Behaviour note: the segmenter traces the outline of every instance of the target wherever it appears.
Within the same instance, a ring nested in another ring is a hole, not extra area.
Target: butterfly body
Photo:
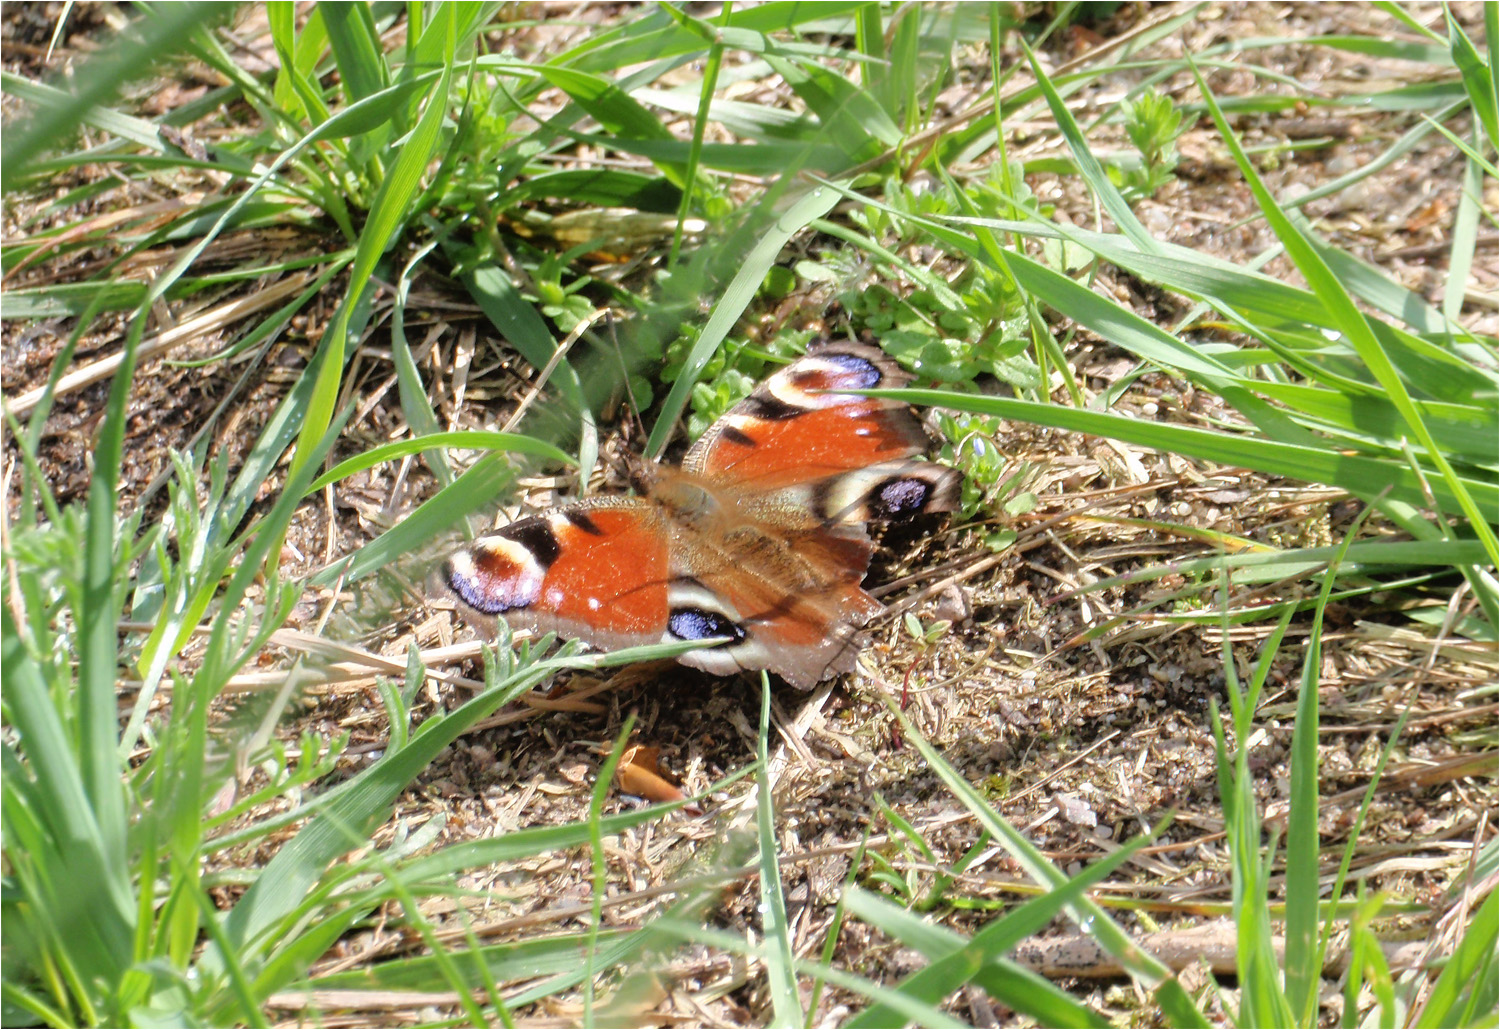
[[[710,428],[688,452],[681,466],[652,465],[636,471],[637,496],[593,498],[518,520],[450,557],[444,577],[461,600],[483,613],[502,615],[515,627],[577,638],[607,649],[664,641],[721,640],[680,656],[680,662],[720,675],[764,667],[803,690],[852,665],[858,628],[885,609],[860,587],[874,549],[864,524],[923,511],[951,510],[958,491],[958,472],[912,458],[928,445],[925,433],[907,406],[839,391],[902,386],[910,378],[879,350],[859,344],[829,343],[778,371]]]

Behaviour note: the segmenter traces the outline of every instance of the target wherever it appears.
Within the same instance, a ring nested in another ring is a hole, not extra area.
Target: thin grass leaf
[[[228,8],[214,3],[190,2],[151,9],[134,24],[132,34],[113,45],[104,48],[69,77],[77,88],[63,96],[53,96],[19,126],[7,131],[0,161],[0,186],[9,191],[19,178],[29,174],[29,165],[44,150],[72,137],[74,130],[95,110],[104,106],[126,82],[139,77],[179,48],[181,40],[196,28],[227,16]]]
[[[677,211],[677,221],[667,259],[667,268],[671,269],[677,266],[684,237],[685,225],[694,205],[694,194],[700,187],[700,167],[705,136],[724,54],[724,46],[716,41],[711,42],[699,94],[699,99],[693,122],[693,132],[688,162],[684,175],[684,186]],[[726,4],[721,13],[720,25],[727,23],[733,7]],[[686,14],[678,14],[675,9],[669,6],[664,9],[680,18],[691,21]]]
[[[1095,863],[1061,887],[1056,887],[985,926],[966,942],[937,954],[929,954],[933,964],[903,980],[896,989],[928,1004],[936,1004],[965,983],[974,982],[986,986],[1002,986],[1002,992],[994,998],[1037,1019],[1045,1025],[1065,1025],[1052,1020],[1061,1012],[1040,1010],[1031,1003],[1039,976],[1028,977],[1025,986],[1004,983],[1011,969],[996,967],[994,961],[1012,950],[1025,939],[1044,928],[1066,908],[1084,897],[1084,892],[1115,870],[1151,838],[1140,837]],[[897,940],[904,939],[892,917],[905,911],[855,888],[848,899],[849,911]],[[880,1005],[872,1005],[845,1024],[850,1027],[877,1027],[893,1025],[895,1013]],[[1081,1025],[1104,1026],[1106,1022],[1090,1012]],[[1035,995],[1036,1002],[1055,1002],[1060,991]],[[1066,1015],[1078,1015],[1078,1011],[1068,1010]]]
[[[1367,449],[1381,445],[1392,454],[1399,452],[1404,424],[1398,410],[1381,396],[1359,395],[1344,391],[1292,383],[1263,382],[1257,387],[1260,392],[1315,420],[1324,431],[1347,433],[1350,445]],[[1457,460],[1494,467],[1500,453],[1494,433],[1492,417],[1480,406],[1462,406],[1444,402],[1414,401],[1415,405],[1440,445]]]
[[[428,436],[442,431],[406,336],[405,325],[406,306],[414,272],[436,245],[436,240],[421,247],[403,269],[397,285],[390,323],[392,360],[396,368],[401,409],[416,436]],[[423,451],[424,462],[437,479],[440,487],[445,488],[452,484],[454,475],[440,449],[435,448]]]
[[[459,430],[409,438],[374,447],[354,457],[344,460],[314,481],[307,489],[310,494],[356,473],[394,459],[444,446],[476,450],[515,452],[541,457],[565,465],[574,464],[573,457],[548,443],[519,434],[477,430]]]
[[[766,61],[817,117],[821,137],[831,142],[844,154],[845,167],[871,159],[885,148],[894,148],[904,135],[874,97],[854,82],[811,61],[799,61],[769,54]]]
[[[112,381],[94,451],[94,470],[87,495],[83,594],[74,608],[78,624],[77,725],[80,773],[93,817],[97,820],[100,844],[105,853],[114,856],[108,884],[122,898],[131,895],[127,879],[125,798],[114,756],[118,741],[118,713],[115,685],[118,663],[118,626],[121,602],[117,595],[117,533],[121,521],[115,510],[122,463],[129,397],[146,314],[143,310],[127,331],[121,362]]]
[[[1424,482],[1410,468],[1379,460],[1341,454],[1324,448],[1281,443],[1181,426],[1151,423],[1101,412],[1083,411],[1006,398],[968,396],[946,391],[909,389],[897,391],[871,391],[871,395],[891,396],[916,404],[1002,417],[1123,440],[1156,450],[1169,451],[1234,467],[1252,468],[1270,474],[1332,485],[1370,499],[1387,490],[1387,497],[1420,506],[1426,504],[1426,484],[1442,502],[1457,504],[1445,481]],[[1462,479],[1462,486],[1482,515],[1493,519],[1500,510],[1500,488],[1476,479]]]
[[[478,965],[510,982],[576,971],[584,961],[590,938],[588,934],[564,933],[489,945],[463,953],[472,971],[465,978],[467,987],[479,987]],[[310,992],[334,990],[407,991],[431,989],[435,974],[432,956],[419,955],[411,957],[401,957],[307,980],[290,988]],[[621,956],[614,946],[635,935],[629,930],[605,929],[598,932],[599,956],[613,967],[620,963]],[[549,846],[544,851],[557,850]]]
[[[329,45],[339,70],[343,88],[350,101],[358,101],[379,92],[389,84],[389,75],[369,5],[356,3],[331,5],[321,11]],[[438,96],[446,98],[446,90],[439,90]]]
[[[1454,65],[1458,68],[1478,125],[1483,129],[1492,150],[1500,144],[1500,127],[1497,123],[1496,73],[1480,55],[1473,42],[1457,23],[1451,11],[1445,8],[1445,18],[1449,32],[1450,51]],[[1496,43],[1491,39],[1489,46],[1494,49]]]
[[[172,657],[179,653],[219,592],[222,577],[239,552],[231,537],[296,434],[326,352],[316,349],[304,372],[270,418],[246,456],[240,473],[216,506],[210,501],[201,531],[183,533],[179,541],[188,545],[179,555],[178,569],[185,569],[182,596],[167,605],[160,594],[160,579],[142,574],[131,615],[156,623],[141,648],[137,664],[143,680],[130,718],[118,744],[121,760],[136,748],[160,681]],[[187,506],[186,514],[196,515],[196,504]]]
[[[99,130],[121,141],[128,142],[156,154],[168,154],[171,150],[163,140],[159,127],[151,122],[106,107],[94,106],[81,111],[79,123]],[[46,84],[30,80],[8,71],[0,72],[0,89],[39,109],[56,111],[69,107],[76,99],[75,95]],[[55,145],[59,140],[49,141]]]
[[[329,113],[327,106],[318,90],[313,87],[311,79],[327,44],[327,32],[321,11],[316,8],[309,12],[299,34],[295,29],[295,5],[288,0],[271,0],[265,6],[268,28],[279,60],[272,92],[273,108],[284,112],[290,121],[304,120],[314,124],[327,120]]]
[[[739,320],[759,289],[767,272],[791,237],[838,202],[839,194],[836,189],[818,188],[809,191],[790,204],[763,233],[719,298],[665,400],[646,443],[645,453],[654,457],[661,453],[689,401],[692,389],[712,356],[726,336]]]
[[[975,817],[983,828],[1005,847],[1027,872],[1044,887],[1051,889],[1064,886],[1068,879],[1026,838],[998,816],[979,792],[951,767],[937,750],[921,736],[889,695],[882,695],[887,707],[900,725],[905,739],[916,747],[932,770]],[[1099,942],[1101,946],[1118,960],[1126,971],[1150,990],[1172,1019],[1181,1025],[1208,1026],[1207,1022],[1194,1006],[1169,969],[1153,957],[1140,951],[1117,924],[1094,901],[1084,898],[1066,906],[1067,914]]]
[[[94,813],[83,768],[74,754],[74,746],[35,661],[26,654],[9,605],[0,606],[0,671],[5,683],[4,703],[7,720],[27,742],[27,762],[23,767],[11,744],[3,745],[6,836],[24,844],[12,859],[28,867],[21,876],[33,885],[24,894],[53,928],[46,935],[92,977],[113,983],[133,960],[132,947],[135,912],[128,883],[122,882],[125,865],[122,842],[111,845]],[[80,982],[72,993],[75,1001],[84,1001],[95,992],[95,984]],[[18,953],[33,962],[42,958],[42,954]],[[34,947],[44,947],[44,940],[32,940]]]
[[[1480,163],[1471,158],[1466,161],[1462,187],[1451,233],[1452,240],[1449,252],[1449,271],[1443,299],[1443,314],[1456,324],[1463,308],[1477,244],[1477,235],[1483,201],[1484,172]],[[1478,140],[1476,132],[1474,142],[1477,148]]]
[[[266,951],[276,943],[265,936],[284,917],[291,913],[312,888],[328,862],[357,844],[364,829],[386,816],[389,805],[404,787],[464,730],[568,663],[555,660],[525,667],[448,714],[429,720],[404,750],[390,754],[349,783],[346,788],[319,801],[319,816],[280,849],[226,919],[225,931],[237,955]]]
[[[1457,115],[1466,105],[1459,101],[1435,115],[1425,117],[1369,162],[1329,182],[1321,184],[1285,203],[1288,208],[1301,208],[1324,197],[1336,194],[1356,183],[1374,175],[1416,148],[1417,144],[1435,128],[1442,129],[1440,124]]]
[[[796,973],[796,957],[787,916],[780,871],[770,775],[769,744],[771,720],[771,689],[768,676],[761,671],[761,714],[757,756],[757,826],[761,921],[768,987],[776,1024],[783,1027],[801,1027],[806,1020],[800,1003]]]
[[[1023,40],[1021,44],[1037,83],[1084,179],[1109,216],[1124,235],[1143,253],[1153,253],[1159,248],[1157,242],[1135,216],[1122,195],[1110,179],[1051,81],[1038,63],[1034,54]]]
[[[1159,244],[1155,253],[1142,254],[1117,235],[1098,233],[1056,223],[1012,221],[955,216],[929,220],[906,214],[907,220],[939,236],[943,241],[979,258],[978,246],[963,234],[954,234],[950,226],[969,224],[1048,239],[1062,239],[1083,246],[1106,260],[1145,279],[1177,291],[1214,300],[1218,307],[1236,310],[1252,324],[1270,326],[1295,322],[1332,329],[1339,327],[1312,292],[1296,288],[1236,264],[1174,244]],[[1381,274],[1381,288],[1364,299],[1423,332],[1446,333],[1450,328],[1443,315],[1411,291],[1392,292],[1395,284]],[[1446,359],[1455,371],[1473,372],[1462,359],[1447,354]],[[1370,329],[1378,335],[1392,328],[1372,321]]]
[[[310,586],[330,586],[339,582],[354,583],[397,561],[425,551],[461,518],[489,504],[514,481],[515,470],[502,454],[495,453],[480,459],[449,485],[430,498],[390,529],[352,553],[319,570],[307,579]]]
[[[491,266],[477,269],[461,278],[464,284],[486,316],[508,343],[515,347],[535,368],[541,369],[553,364],[558,344],[536,307],[522,296],[503,269]],[[581,381],[572,365],[565,359],[557,361],[551,381],[558,386],[570,415],[582,420],[582,437],[587,441],[594,433],[592,414],[585,403]],[[590,468],[593,462],[580,455],[579,467]]]
[[[653,12],[647,16],[595,37],[561,56],[554,64],[566,64],[588,72],[601,73],[644,63],[702,54],[706,49],[705,40],[688,25],[677,23],[663,12]],[[810,23],[841,16],[861,6],[866,0],[830,0],[826,3],[808,4],[795,0],[781,0],[752,7],[733,9],[721,31],[726,37],[735,30],[744,33],[737,45],[742,48],[751,41],[775,34],[800,32]]]
[[[253,1027],[269,1027],[269,1023],[265,1020],[259,1000],[237,956],[230,946],[224,932],[220,916],[211,896],[200,890],[191,890],[187,895],[198,905],[201,924],[215,948],[229,981],[238,1019],[245,1025]],[[181,869],[182,855],[173,860],[179,867],[175,880],[179,882],[196,882],[196,872]]]
[[[605,207],[624,207],[647,212],[670,213],[678,209],[682,192],[663,176],[650,176],[624,169],[607,168],[603,169],[575,169],[539,174],[517,183],[507,190],[504,198],[507,206],[520,206],[539,198],[563,199],[578,204]]]
[[[675,137],[657,117],[614,84],[600,77],[553,64],[546,64],[536,70],[551,84],[564,91],[590,115],[602,125],[610,138],[618,137],[625,140],[648,140],[675,141]],[[663,162],[657,167],[667,179],[680,188],[684,188],[687,183],[685,163]]]
[[[584,997],[583,1002],[584,1025],[591,1026],[595,1023],[594,1003],[595,981],[598,974],[597,957],[600,931],[603,919],[603,904],[607,888],[607,858],[604,850],[602,824],[603,806],[635,724],[635,716],[633,712],[626,718],[609,753],[601,766],[592,790],[587,821],[593,889],[591,899],[592,910],[585,959]]]
[[[1241,691],[1229,632],[1222,632],[1223,662],[1236,747],[1232,763],[1216,699],[1210,698],[1211,726],[1214,736],[1220,798],[1224,808],[1226,835],[1232,865],[1231,888],[1237,940],[1236,961],[1241,991],[1238,1021],[1247,1026],[1292,1026],[1294,1020],[1283,989],[1271,928],[1267,884],[1270,855],[1262,862],[1262,822],[1256,805],[1255,780],[1250,771],[1248,743],[1252,738],[1254,713],[1274,659],[1294,612],[1288,607],[1272,631],[1253,672],[1249,688]],[[1222,607],[1227,631],[1227,602]],[[1223,575],[1226,595],[1228,587],[1227,575]]]
[[[1323,260],[1276,204],[1223,116],[1205,82],[1198,76],[1199,88],[1218,127],[1267,220],[1314,291],[1338,322],[1338,326],[1392,400],[1438,470],[1449,491],[1447,500],[1463,510],[1473,530],[1485,547],[1492,565],[1500,561],[1500,549],[1492,524],[1497,519],[1493,510],[1485,514],[1437,446],[1385,352],[1364,319]]]
[[[408,141],[400,150],[371,207],[370,214],[361,233],[347,292],[318,347],[329,351],[328,358],[320,368],[291,464],[292,474],[300,469],[314,443],[323,436],[331,419],[342,379],[344,356],[355,307],[367,289],[376,265],[401,225],[410,217],[409,204],[418,192],[422,175],[439,139],[451,80],[451,69],[445,68],[428,97],[427,107]]]
[[[1306,646],[1290,753],[1290,806],[1287,823],[1286,874],[1285,978],[1287,1001],[1299,1025],[1310,1025],[1315,1018],[1321,970],[1321,952],[1318,945],[1320,877],[1318,723],[1324,616],[1339,566],[1364,519],[1360,517],[1346,533],[1339,553],[1325,573]]]
[[[837,968],[801,959],[798,963],[798,971],[806,975],[816,975],[841,987],[890,1006],[904,1021],[925,1027],[962,1029],[967,1025],[939,1009],[922,1004],[894,989]],[[764,950],[734,934],[704,926],[687,923],[677,919],[664,918],[656,921],[655,926],[660,932],[670,934],[686,942],[708,945],[721,950],[758,959],[764,959]]]
[[[421,905],[402,877],[391,868],[391,864],[377,856],[373,864],[384,874],[387,885],[404,914],[407,923],[414,926],[430,954],[433,970],[444,984],[457,996],[459,1006],[467,1014],[470,1024],[477,1028],[489,1025],[452,957],[439,941],[431,921],[423,913]]]
[[[1479,997],[1481,986],[1493,990],[1497,940],[1500,936],[1500,891],[1492,889],[1477,910],[1457,948],[1443,968],[1414,1025],[1421,1028],[1479,1025],[1474,1018],[1483,1012],[1494,1012],[1494,997]]]
[[[704,143],[699,153],[702,166],[728,173],[751,175],[774,176],[790,168],[818,169],[834,175],[847,165],[844,152],[837,147],[825,142],[793,143],[744,144]],[[693,154],[691,141],[644,139],[565,130],[563,134],[582,145],[611,149],[645,158],[660,167],[686,164]]]

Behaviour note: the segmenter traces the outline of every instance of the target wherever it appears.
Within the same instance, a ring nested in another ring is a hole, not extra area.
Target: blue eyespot
[[[745,636],[744,631],[734,622],[722,614],[695,608],[678,608],[672,610],[668,620],[668,630],[673,636],[683,640],[698,640],[719,637],[729,637],[731,643],[742,641]]]

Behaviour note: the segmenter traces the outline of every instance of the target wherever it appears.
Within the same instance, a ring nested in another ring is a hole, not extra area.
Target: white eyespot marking
[[[838,352],[807,357],[778,372],[766,381],[763,388],[777,401],[795,408],[818,409],[849,404],[852,398],[836,391],[861,390],[877,387],[884,377],[879,367],[866,358]]]
[[[755,441],[752,431],[761,426],[762,420],[753,415],[728,414],[723,420],[723,429],[721,433],[733,435],[739,434],[735,441],[744,445],[753,445]]]
[[[518,540],[501,535],[493,535],[479,539],[470,549],[454,553],[446,563],[445,577],[450,587],[466,604],[485,614],[496,614],[533,605],[541,592],[546,569],[530,547]]]
[[[927,462],[902,459],[876,464],[835,477],[820,484],[815,499],[818,515],[833,522],[844,523],[897,519],[921,512],[950,511],[955,507],[962,480],[957,471]]]

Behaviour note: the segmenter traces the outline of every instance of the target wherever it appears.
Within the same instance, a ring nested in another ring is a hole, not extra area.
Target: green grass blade
[[[464,275],[462,281],[488,319],[508,342],[513,346],[538,370],[553,364],[558,344],[547,324],[533,304],[526,300],[500,267],[486,266]],[[587,442],[594,434],[592,413],[585,402],[582,384],[577,372],[567,359],[557,362],[551,379],[560,391],[569,416],[581,420],[581,437]],[[586,468],[593,465],[581,455],[579,465]]]
[[[1466,289],[1469,282],[1476,248],[1478,226],[1483,209],[1482,199],[1485,175],[1480,162],[1470,158],[1465,162],[1465,171],[1451,235],[1448,276],[1443,298],[1443,314],[1456,324],[1466,300]],[[1479,142],[1476,133],[1475,146]]]
[[[406,309],[414,272],[435,245],[435,241],[420,248],[404,268],[398,281],[390,325],[393,364],[396,368],[401,409],[414,435],[428,436],[442,431],[406,336]],[[442,451],[434,448],[423,452],[424,461],[442,488],[450,487],[455,477]]]
[[[592,838],[589,824],[581,821],[557,826],[544,826],[512,831],[495,838],[449,845],[429,855],[420,856],[403,863],[402,872],[409,880],[441,882],[467,869],[513,862],[536,855],[562,851],[589,843]],[[685,800],[642,807],[599,819],[598,828],[603,837],[616,836],[632,828],[655,820],[689,803]]]
[[[879,391],[880,395],[896,397],[911,403],[1008,418],[1128,441],[1142,446],[1297,479],[1333,485],[1362,497],[1373,498],[1388,490],[1388,497],[1420,507],[1427,503],[1423,481],[1409,467],[1375,459],[1340,454],[1328,448],[1283,443],[1181,426],[1152,423],[1102,412],[1085,411],[1011,399],[958,394],[947,390]],[[1482,514],[1493,519],[1500,510],[1500,492],[1492,483],[1466,478],[1461,483]],[[1427,484],[1440,501],[1456,504],[1455,497],[1442,480]]]
[[[226,919],[225,932],[237,954],[264,949],[275,943],[261,938],[264,933],[302,902],[329,861],[360,843],[349,837],[385,817],[390,801],[445,747],[475,721],[507,703],[554,671],[555,666],[537,665],[514,674],[495,689],[484,692],[451,713],[423,725],[432,727],[414,736],[406,748],[383,759],[325,805],[320,815],[279,851]]]
[[[1494,997],[1482,998],[1476,996],[1481,982],[1493,986],[1497,938],[1500,938],[1500,891],[1492,889],[1476,912],[1457,948],[1442,970],[1415,1023],[1420,1029],[1480,1025],[1472,1021],[1477,1015],[1494,1012]],[[1480,975],[1485,968],[1489,970],[1487,977]]]
[[[1073,1027],[1104,1027],[1110,1024],[1051,982],[1023,966],[1002,957],[991,947],[978,947],[955,932],[858,887],[851,887],[846,895],[852,904],[857,897],[860,918],[892,939],[923,954],[934,964],[908,978],[906,983],[889,989],[903,999],[919,1003],[926,990],[912,990],[906,985],[929,975],[929,970],[957,962],[977,966],[971,980],[994,999],[1032,1017],[1042,1026]],[[878,1000],[847,1025],[886,1026],[897,1025],[894,1006]]]
[[[796,973],[796,958],[791,938],[781,878],[773,804],[768,745],[771,729],[771,688],[767,674],[761,673],[762,702],[757,761],[757,823],[760,906],[765,964],[775,1024],[782,1027],[801,1027],[806,1023],[799,996]]]
[[[96,106],[82,110],[78,124],[87,125],[156,154],[167,154],[169,149],[163,140],[158,126],[146,120],[127,115],[109,108]],[[10,72],[0,72],[0,89],[39,109],[56,111],[71,105],[76,99],[74,95],[47,84],[32,81]]]
[[[602,125],[611,139],[676,141],[674,136],[655,115],[636,101],[618,86],[600,77],[569,68],[548,64],[537,70],[546,80],[563,91]],[[676,186],[683,189],[687,183],[685,163],[665,162],[657,164],[660,171]]]
[[[1022,41],[1022,46],[1041,91],[1084,179],[1109,216],[1124,235],[1142,252],[1151,253],[1158,248],[1157,242],[1135,216],[1123,196],[1111,181],[1058,92],[1037,61],[1030,48]]]
[[[342,79],[344,91],[351,102],[365,99],[388,86],[388,72],[369,5],[362,3],[337,3],[320,6],[329,44]],[[446,89],[436,94],[446,102]]]
[[[291,464],[294,474],[307,459],[310,449],[325,433],[330,422],[342,380],[344,356],[355,308],[365,293],[376,266],[394,236],[410,216],[409,204],[417,194],[429,159],[436,148],[446,110],[452,69],[445,69],[428,96],[427,105],[414,131],[399,152],[371,207],[370,214],[361,232],[346,294],[318,347],[329,351],[328,360],[321,366]]]
[[[0,159],[0,186],[9,191],[18,178],[28,174],[28,166],[43,151],[71,137],[76,127],[83,122],[91,111],[106,104],[126,82],[138,79],[159,61],[180,50],[181,42],[196,28],[228,15],[229,9],[214,3],[192,2],[150,9],[137,23],[138,35],[105,47],[70,77],[78,88],[33,113],[32,117],[7,132]]]
[[[739,320],[759,289],[769,268],[774,264],[790,238],[815,219],[822,217],[839,201],[837,189],[817,188],[807,192],[786,208],[765,230],[717,301],[678,377],[664,401],[646,444],[646,455],[655,456],[661,453],[688,403],[694,385],[717,348]]]
[[[1491,149],[1500,146],[1500,129],[1497,125],[1496,69],[1490,67],[1475,47],[1473,42],[1457,23],[1450,10],[1444,9],[1449,32],[1450,50],[1454,65],[1458,68],[1478,125],[1483,129]],[[1496,45],[1492,38],[1488,45],[1493,49]],[[1490,17],[1487,13],[1486,18],[1488,24]]]
[[[568,933],[544,937],[536,937],[486,946],[468,953],[468,957],[508,980],[515,981],[575,972],[583,963],[589,939],[587,934]],[[415,956],[374,963],[360,968],[313,978],[298,986],[308,991],[339,990],[418,991],[431,989],[435,977],[434,960],[431,956]],[[614,946],[634,936],[630,931],[604,929],[599,932],[600,958],[611,965],[618,965],[622,957]],[[477,974],[471,972],[467,978],[469,988],[479,986]]]
[[[854,82],[812,61],[800,61],[767,54],[767,62],[817,117],[820,135],[837,147],[843,156],[843,167],[875,158],[884,148],[897,146],[903,135],[876,99]]]
[[[23,854],[36,864],[42,894],[28,898],[59,931],[56,936],[89,974],[112,984],[132,961],[134,906],[124,876],[123,844],[112,846],[104,835],[87,792],[83,770],[74,754],[70,734],[53,703],[40,669],[25,651],[9,605],[0,606],[0,671],[5,683],[4,701],[7,720],[26,740],[28,764],[22,767],[10,745],[6,744],[4,811],[8,847],[14,847],[21,817],[34,828]]]
[[[1334,317],[1340,329],[1394,403],[1448,486],[1447,497],[1437,499],[1463,509],[1472,529],[1485,546],[1492,565],[1500,561],[1500,550],[1492,524],[1496,517],[1493,511],[1485,513],[1437,446],[1380,343],[1331,270],[1270,195],[1200,75],[1198,84],[1209,110],[1267,220],[1318,297]]]
[[[803,974],[817,975],[831,983],[888,1005],[899,1014],[904,1023],[913,1023],[918,1026],[937,1028],[963,1028],[967,1025],[941,1010],[921,1003],[894,989],[834,967],[804,960],[799,962],[799,969]],[[705,945],[734,954],[763,959],[763,949],[747,942],[742,936],[705,926],[690,924],[677,919],[663,918],[654,924],[658,930],[686,941]]]
[[[339,582],[354,583],[401,559],[424,552],[461,518],[490,503],[514,481],[514,469],[502,454],[492,454],[480,460],[397,524],[351,554],[341,558],[309,577],[310,586],[331,586]]]
[[[891,697],[883,696],[887,707],[900,724],[905,739],[920,752],[930,768],[975,817],[987,832],[1007,849],[1029,875],[1045,888],[1054,889],[1065,886],[1068,880],[1032,843],[997,815],[983,796],[943,758],[939,752],[919,734]],[[1129,974],[1153,992],[1164,1007],[1170,1006],[1174,1018],[1186,1025],[1207,1026],[1206,1021],[1196,1011],[1169,969],[1152,956],[1142,953],[1106,912],[1091,900],[1084,898],[1065,907],[1069,917],[1087,930],[1103,948],[1118,959]]]
[[[105,853],[115,856],[118,863],[111,879],[119,889],[125,890],[126,819],[125,798],[115,757],[118,740],[118,711],[115,686],[118,667],[118,626],[121,604],[117,594],[117,533],[121,527],[116,508],[130,392],[135,372],[137,352],[146,321],[144,311],[128,329],[120,364],[112,382],[94,452],[94,469],[88,490],[83,593],[74,615],[78,620],[78,661],[77,706],[80,770]]]
[[[967,982],[975,982],[993,961],[1048,925],[1065,907],[1083,899],[1085,891],[1125,863],[1150,838],[1139,838],[1095,863],[1060,887],[1054,888],[985,926],[969,940],[932,958],[932,964],[902,981],[896,988],[926,1004],[935,1004]],[[887,917],[905,911],[855,888],[848,900],[849,911],[898,941],[903,939],[898,927]],[[1007,990],[996,998],[1050,1026],[1050,1017],[1060,1014],[1039,1012],[1027,1002],[1036,985],[1027,984],[1025,991]],[[875,1004],[849,1021],[846,1026],[874,1028],[892,1025],[896,1014],[883,1006]],[[1085,1025],[1107,1025],[1093,1013]],[[990,975],[1003,972],[994,968]],[[1055,1000],[1040,996],[1037,1000]]]
[[[589,809],[586,823],[589,834],[589,854],[592,877],[591,908],[583,985],[583,1025],[595,1026],[595,983],[598,973],[597,961],[600,932],[603,920],[603,905],[607,889],[608,862],[603,843],[602,810],[635,724],[635,713],[630,713],[621,727],[614,745],[600,767],[591,792]]]
[[[575,463],[573,457],[546,442],[518,434],[488,431],[462,430],[445,432],[396,441],[374,447],[354,457],[341,462],[307,487],[309,494],[358,472],[394,459],[444,446],[478,450],[516,452],[541,457],[566,465]]]
[[[1318,689],[1322,670],[1322,639],[1325,611],[1342,561],[1363,521],[1360,517],[1345,536],[1339,554],[1326,570],[1307,641],[1290,752],[1291,778],[1286,847],[1286,897],[1285,976],[1287,1001],[1299,1026],[1314,1023],[1322,970],[1318,945],[1320,884],[1319,877],[1320,837],[1318,827],[1319,803],[1319,766],[1318,743],[1319,705]]]

